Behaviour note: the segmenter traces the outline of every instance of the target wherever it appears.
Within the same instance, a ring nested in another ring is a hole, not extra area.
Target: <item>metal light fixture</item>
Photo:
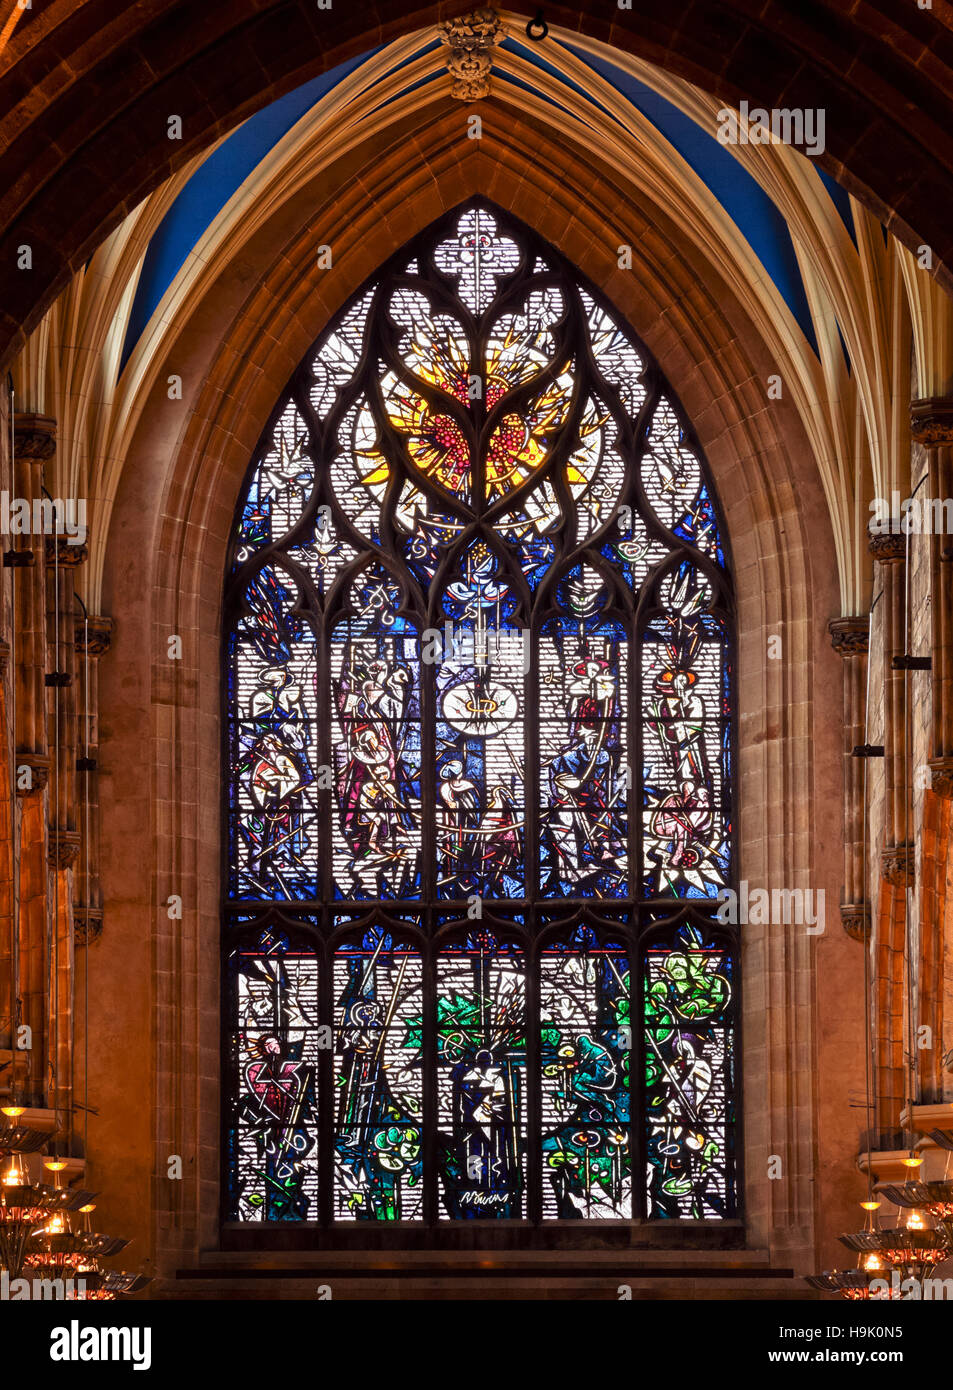
[[[29,1183],[18,1155],[14,1155],[0,1182],[0,1262],[12,1278],[19,1277],[32,1239],[47,1227],[59,1214],[72,1210],[78,1210],[95,1195],[89,1192]]]
[[[113,1300],[124,1294],[138,1291],[152,1282],[148,1277],[119,1271],[103,1270],[101,1261],[120,1252],[129,1244],[127,1240],[92,1231],[90,1217],[95,1208],[93,1202],[82,1205],[68,1223],[72,1229],[46,1230],[35,1235],[25,1259],[25,1267],[35,1277],[64,1279],[66,1295],[69,1300]],[[78,1221],[82,1229],[75,1229]]]

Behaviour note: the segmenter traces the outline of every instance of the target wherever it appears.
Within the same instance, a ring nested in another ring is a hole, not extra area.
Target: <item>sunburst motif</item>
[[[568,411],[573,382],[571,362],[567,362],[519,411],[505,413],[490,435],[485,453],[485,498],[492,502],[521,486],[542,469]],[[470,501],[474,468],[471,446],[457,421],[431,404],[408,380],[390,371],[383,376],[381,386],[389,423],[404,439],[410,459],[418,471],[461,501]],[[473,410],[481,399],[482,383],[471,372],[466,340],[453,320],[424,318],[414,323],[402,345],[408,367],[416,378]],[[507,394],[547,366],[548,332],[519,329],[514,321],[488,343],[485,376],[485,410],[488,414]],[[601,431],[607,415],[590,404],[583,414],[578,443],[565,468],[566,479],[575,496],[587,486],[600,454]],[[386,454],[375,440],[375,448],[360,451],[364,485],[380,496],[391,473]]]

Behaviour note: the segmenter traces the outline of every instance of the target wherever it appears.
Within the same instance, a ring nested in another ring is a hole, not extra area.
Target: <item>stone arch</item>
[[[96,1061],[93,1079],[104,1117],[93,1137],[95,1153],[129,1155],[110,1187],[110,1212],[148,1248],[163,1281],[157,1290],[175,1296],[174,1269],[199,1266],[199,1252],[218,1245],[219,716],[220,608],[226,549],[234,504],[261,429],[292,372],[330,317],[382,261],[434,218],[478,191],[530,224],[601,288],[651,349],[697,429],[727,516],[738,593],[741,874],[755,884],[824,889],[833,904],[840,890],[839,857],[824,852],[839,839],[839,738],[815,713],[839,705],[839,670],[823,627],[838,602],[830,525],[812,457],[793,408],[765,400],[771,361],[736,297],[656,207],[623,207],[643,253],[632,272],[620,271],[611,250],[619,242],[620,192],[603,168],[586,169],[586,198],[577,196],[581,176],[529,124],[515,120],[496,161],[463,158],[455,125],[447,118],[400,159],[395,153],[376,167],[372,186],[346,170],[302,189],[263,224],[243,253],[192,308],[165,359],[186,383],[183,401],[166,400],[164,367],[140,416],[119,489],[108,540],[104,610],[124,613],[100,686],[104,893],[111,906],[113,1028],[123,1056]],[[837,1193],[819,1222],[814,1185],[818,1150],[849,1173],[852,1144],[818,1102],[816,1074],[841,1072],[843,1036],[856,1021],[843,1005],[829,1034],[812,1030],[811,1005],[834,1012],[853,970],[849,942],[838,930],[819,936],[750,927],[743,946],[748,1240],[767,1260],[806,1270],[848,1217]],[[130,788],[121,774],[147,748],[151,786]],[[318,271],[315,251],[331,230],[342,248],[331,271]],[[155,1210],[146,1218],[135,1196],[154,1173]],[[186,1157],[185,1182],[164,1179],[168,1154]],[[164,903],[175,892],[187,904],[182,922],[169,921]],[[766,636],[781,632],[786,660],[768,660]],[[170,633],[183,637],[183,661],[165,657]],[[782,1155],[781,1181],[765,1177],[771,1154]],[[150,1106],[140,1103],[141,1075],[150,1076]],[[156,843],[155,860],[144,866],[141,845]],[[824,953],[824,971],[811,967],[814,951]]]

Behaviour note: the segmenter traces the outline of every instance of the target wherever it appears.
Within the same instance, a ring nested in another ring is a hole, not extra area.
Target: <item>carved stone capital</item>
[[[55,453],[57,424],[54,418],[32,413],[15,413],[14,418],[14,443],[17,457],[43,461],[52,457]]]
[[[49,827],[48,862],[50,867],[60,870],[70,869],[78,858],[81,845],[81,839],[79,831]]]
[[[466,101],[479,100],[489,94],[492,68],[492,48],[502,34],[503,26],[499,16],[486,6],[439,25],[441,42],[449,49],[447,64],[452,80],[451,94],[454,98]]]
[[[828,627],[834,651],[843,656],[855,654],[866,654],[868,650],[869,634],[869,620],[866,616],[836,618],[829,622]]]
[[[883,532],[868,531],[868,549],[873,558],[883,563],[901,562],[905,560],[907,537],[898,530]]]
[[[17,795],[23,797],[42,793],[48,785],[50,762],[49,756],[45,755],[17,752],[15,756],[15,771]]]
[[[884,847],[881,856],[881,867],[882,877],[893,886],[904,887],[914,886],[915,878],[915,846],[910,843]]]
[[[81,904],[73,903],[74,944],[81,947],[93,944],[101,938],[103,930],[103,909],[99,907],[87,907]]]
[[[912,402],[910,423],[912,437],[914,441],[928,448],[938,447],[953,444],[953,397],[944,396],[919,399]]]
[[[81,654],[86,650],[91,657],[100,657],[109,650],[114,626],[112,618],[104,616],[90,616],[88,620],[81,617],[75,620],[74,641],[75,650]]]
[[[871,920],[869,903],[860,904],[841,904],[840,911],[843,929],[850,938],[859,941],[865,941],[869,940]]]
[[[84,543],[79,544],[71,543],[67,536],[61,535],[56,537],[47,537],[45,541],[46,562],[49,567],[54,565],[54,555],[59,568],[75,568],[88,561],[89,547]]]
[[[938,796],[949,799],[953,797],[953,757],[943,757],[929,760],[929,766],[931,770],[931,788]]]

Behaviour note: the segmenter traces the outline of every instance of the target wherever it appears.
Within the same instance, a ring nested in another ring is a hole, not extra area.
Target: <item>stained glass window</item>
[[[339,1219],[395,1221],[421,1218],[422,1012],[421,952],[374,927],[337,948],[334,955],[335,1103],[335,1214]]]
[[[238,509],[226,583],[224,700],[226,763],[224,1220],[237,1227],[323,1227],[323,1240],[358,1241],[370,1223],[429,1230],[434,1241],[468,1229],[560,1230],[585,1220],[594,1234],[628,1222],[720,1222],[737,1216],[737,940],[717,918],[719,891],[732,884],[732,597],[724,527],[696,438],[654,361],[621,319],[554,249],[492,205],[478,200],[442,219],[391,260],[336,318],[296,373],[262,437]]]

